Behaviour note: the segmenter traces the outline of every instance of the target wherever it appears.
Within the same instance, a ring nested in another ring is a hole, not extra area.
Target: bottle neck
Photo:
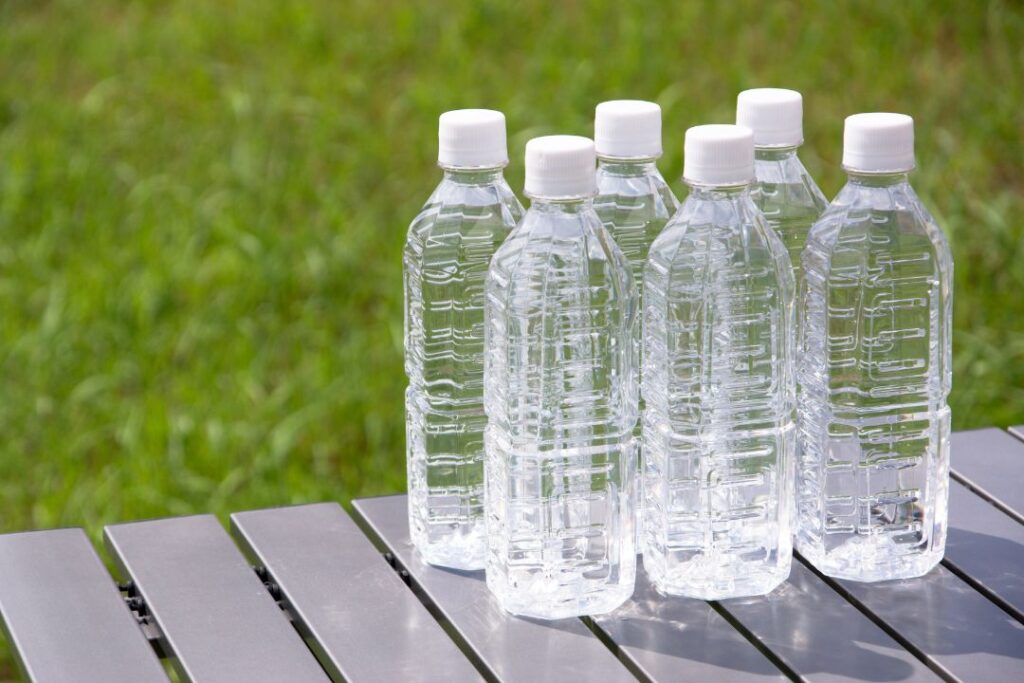
[[[750,196],[751,184],[729,185],[707,185],[690,182],[685,182],[689,188],[688,199],[707,201],[724,200],[733,200]]]
[[[880,188],[893,187],[904,184],[909,182],[909,171],[889,173],[867,173],[848,170],[847,175],[849,184],[869,188]]]
[[[628,176],[642,176],[657,173],[656,161],[656,157],[634,158],[599,157],[598,158],[598,167],[602,172],[615,175]]]
[[[487,168],[469,167],[458,167],[442,166],[444,179],[451,182],[468,185],[485,185],[490,184],[502,179],[504,166],[500,166]]]
[[[799,146],[794,145],[785,147],[780,146],[774,147],[755,147],[755,161],[769,161],[776,162],[796,158]]]
[[[553,214],[576,214],[591,209],[593,205],[593,196],[583,196],[581,197],[551,198],[539,197],[531,197],[531,203],[530,207],[532,211]]]

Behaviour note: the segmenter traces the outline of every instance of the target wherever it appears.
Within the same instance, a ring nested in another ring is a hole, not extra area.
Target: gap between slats
[[[352,516],[358,525],[394,570],[399,571],[409,587],[464,653],[488,680],[498,680],[496,674],[488,668],[474,652],[471,645],[451,626],[440,610],[418,585],[406,570],[400,559],[388,552],[385,543],[359,513]],[[925,666],[943,679],[955,683],[960,680],[933,658],[914,645],[910,641],[845,590],[835,581],[824,576],[799,555],[794,553],[794,561],[802,562],[813,574]],[[719,614],[752,646],[760,652],[784,675],[794,681],[807,680],[788,665],[721,603],[713,601],[708,603]],[[633,675],[642,681],[651,681],[631,658],[595,620],[586,617],[581,620]],[[1018,620],[1021,617],[988,590],[980,589],[976,582],[964,581],[973,589]],[[944,564],[960,578],[964,578],[963,573],[950,562],[944,559]]]
[[[950,683],[959,683],[959,679],[946,669],[936,660],[915,646],[894,628],[868,608],[855,597],[847,591],[836,581],[824,575],[808,561],[803,558],[799,553],[794,552],[794,560],[799,561],[833,590],[920,661],[939,676]]]
[[[500,679],[496,674],[473,649],[470,643],[465,640],[443,614],[439,607],[427,596],[398,557],[388,550],[386,544],[357,509],[353,509],[352,519],[381,555],[381,559],[397,572],[404,583],[424,606],[462,653],[489,683],[500,683]]]
[[[950,471],[951,478],[962,484],[984,500],[1019,523],[1024,525],[1024,514],[1012,508],[982,486],[960,473],[951,464]],[[1024,443],[1024,426],[1019,427],[1012,427],[1004,431]]]
[[[950,475],[952,479],[968,488],[974,494],[978,496],[986,502],[1013,519],[1020,524],[1024,524],[1024,515],[1020,514],[976,483],[960,474],[951,468]]]

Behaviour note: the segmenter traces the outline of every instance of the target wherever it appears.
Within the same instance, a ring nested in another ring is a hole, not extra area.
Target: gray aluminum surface
[[[938,668],[955,678],[966,681],[1024,681],[1024,626],[941,564],[924,577],[905,581],[873,583],[840,582],[842,588],[872,614],[890,627]]]
[[[794,558],[790,578],[768,596],[721,601],[721,606],[781,661],[805,681],[940,681],[937,675],[802,563]]]
[[[481,676],[389,564],[337,503],[319,504],[236,513],[231,516],[234,534],[281,589],[282,595],[301,630],[318,643],[321,661],[333,678],[351,683],[386,681],[460,682],[481,680]]]
[[[292,626],[216,519],[210,515],[110,526],[106,539],[126,578],[132,579],[160,628],[161,649],[172,654],[184,680],[200,683],[328,681],[328,676],[298,634],[304,634],[336,680],[477,680],[474,660],[494,678],[511,681],[584,680],[632,681],[631,670],[651,680],[778,680],[786,673],[810,681],[906,681],[934,679],[936,672],[952,680],[1024,681],[1024,442],[996,429],[953,434],[949,534],[945,562],[923,579],[866,584],[822,578],[797,561],[787,583],[769,596],[716,603],[658,596],[640,573],[634,598],[614,613],[592,620],[604,643],[579,619],[545,622],[504,615],[489,595],[480,572],[458,572],[426,566],[414,555],[408,539],[405,495],[357,501],[354,506],[365,525],[393,553],[433,612],[428,612],[342,510],[334,503],[233,514],[235,533],[278,583],[297,622]],[[39,683],[168,681],[155,654],[82,530],[67,529],[0,536],[0,616],[30,680]]]
[[[946,563],[994,595],[1016,613],[1017,618],[1024,620],[1024,526],[958,482],[950,481],[950,516],[945,558]]]
[[[984,496],[991,499],[1020,521],[1024,523],[1024,443],[1005,431],[995,428],[983,429],[954,433],[951,438],[951,465],[955,476]]]
[[[214,516],[203,515],[108,526],[105,530],[106,541],[126,577],[131,578],[159,626],[183,678],[194,683],[322,683],[329,678]]]
[[[81,528],[0,535],[0,611],[8,639],[16,651],[28,679],[36,683],[166,683],[168,679],[158,659],[116,586]]]
[[[428,566],[415,556],[409,539],[406,495],[358,500],[354,502],[355,510],[409,573],[418,587],[495,677],[503,681],[534,683],[545,681],[633,681],[634,677],[604,644],[577,618],[549,622],[513,617],[504,613],[491,596],[484,582],[483,572],[462,572]]]
[[[695,599],[667,598],[658,594],[641,570],[638,574],[636,590],[632,599],[614,612],[593,619],[614,643],[616,647],[647,677],[655,681],[689,680],[723,682],[787,680],[780,670],[707,602]]]

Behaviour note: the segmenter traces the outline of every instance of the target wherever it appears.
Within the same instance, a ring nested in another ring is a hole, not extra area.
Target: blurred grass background
[[[919,167],[912,181],[951,239],[956,262],[953,418],[955,429],[1024,423],[1024,10],[1019,2],[676,3],[566,2],[222,1],[0,0],[0,530],[82,524],[97,538],[103,524],[119,520],[366,496],[404,489],[401,251],[407,226],[440,177],[435,165],[437,115],[446,109],[481,106],[502,109],[509,120],[512,187],[522,188],[522,146],[532,136],[556,132],[591,134],[593,106],[602,99],[653,98],[664,108],[666,153],[660,167],[679,193],[683,130],[698,123],[733,121],[735,94],[748,87],[779,86],[802,90],[806,105],[804,161],[830,197],[839,189],[842,118],[857,111],[892,110],[915,116]]]

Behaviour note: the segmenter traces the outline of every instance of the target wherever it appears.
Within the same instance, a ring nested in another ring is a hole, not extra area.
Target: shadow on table
[[[924,577],[913,580],[864,584],[842,581],[841,586],[880,618],[891,625],[916,647],[940,661],[957,676],[958,669],[973,670],[991,670],[994,665],[1001,670],[1012,671],[1024,681],[1024,625],[941,564]],[[987,546],[991,547],[992,539],[984,539]]]
[[[638,575],[636,592],[633,599],[611,614],[593,619],[609,635],[619,649],[627,647],[658,651],[671,658],[654,664],[640,660],[638,664],[659,679],[675,680],[682,676],[703,678],[700,674],[714,673],[712,669],[740,671],[747,674],[778,678],[781,672],[765,656],[750,644],[705,601],[670,599],[657,595],[644,578],[641,567]],[[594,637],[580,619],[544,620],[522,617],[511,617],[505,614],[482,585],[486,580],[483,572],[471,572],[428,566],[427,571],[441,572],[465,584],[460,593],[467,609],[470,602],[487,601],[486,609],[474,604],[475,620],[488,624],[492,636],[491,645],[501,647],[515,643],[496,643],[492,637],[500,631],[508,635],[517,629],[509,625],[509,620],[538,626],[589,639]],[[706,664],[708,668],[679,667],[681,660]],[[529,655],[541,661],[552,652],[534,651]],[[449,602],[446,607],[449,611],[462,609]],[[522,657],[523,652],[509,651],[509,656]]]
[[[673,680],[695,669],[694,664],[705,665],[696,668],[706,674],[702,678],[712,679],[711,669],[736,671],[773,678],[780,677],[780,670],[754,647],[708,603],[694,599],[665,597],[658,594],[641,574],[633,599],[612,613],[595,619],[598,626],[655,678]]]
[[[780,660],[800,674],[828,673],[853,679],[873,681],[901,681],[919,677],[926,680],[934,678],[914,657],[808,570],[794,565],[795,572],[787,583],[766,597],[722,601],[723,608]],[[776,677],[781,672],[709,603],[694,599],[660,596],[645,578],[640,578],[634,599],[610,615],[597,621],[621,646],[638,650],[634,655],[640,660],[649,659],[647,667],[668,672],[674,667],[687,670],[683,662],[704,664],[715,668]],[[648,659],[644,653],[652,653],[657,656]]]
[[[768,597],[722,601],[721,606],[781,661],[802,675],[819,673],[870,681],[935,680],[935,675],[847,599],[797,559],[790,579]],[[994,666],[998,671],[1024,674],[1024,626],[946,568],[941,566],[917,580],[871,584],[842,583],[842,587],[909,642],[953,672],[976,672]],[[613,613],[595,618],[598,627],[654,677],[690,670],[683,662],[698,664],[708,673],[734,671],[756,676],[779,677],[779,669],[713,607],[704,601],[659,596],[640,569],[634,598]],[[1024,582],[1018,568],[1024,565],[1024,545],[1002,538],[960,530],[954,532],[959,549],[992,561],[1007,596],[1024,594]],[[430,568],[470,582],[445,607],[457,611],[483,599],[493,603],[475,617],[496,624],[506,618],[484,587],[484,573]],[[550,621],[522,619],[527,622],[584,637],[577,619]]]
[[[946,555],[947,562],[986,587],[1020,612],[1024,614],[1024,544],[1008,538],[965,530],[952,524],[949,532]]]
[[[801,675],[828,674],[852,679],[874,681],[935,680],[934,673],[802,562],[796,560],[788,582],[766,597],[721,601],[720,606],[777,658]],[[975,672],[995,669],[1006,673],[1017,672],[1024,657],[1024,626],[942,566],[918,580],[872,584],[842,584],[913,645],[954,671]],[[707,603],[691,599],[662,597],[641,576],[634,599],[614,613],[596,620],[620,646],[637,650],[632,655],[660,669],[695,662],[751,673],[778,673],[754,647],[737,647],[738,632]],[[1021,557],[1022,547],[1001,547],[1004,557]],[[983,541],[990,550],[1000,540],[964,538],[965,542]]]
[[[487,602],[486,608],[480,609],[476,619],[491,619],[495,626],[507,619],[511,619],[577,635],[582,634],[591,637],[589,629],[577,618],[550,620],[511,615],[503,611],[486,587],[486,578],[483,570],[469,571],[428,565],[416,554],[415,559],[419,572],[432,572],[447,575],[463,584],[459,592],[465,602]],[[453,611],[453,602],[448,600],[445,607],[449,611]],[[456,605],[455,610],[461,609]]]
[[[781,660],[801,674],[825,673],[857,680],[877,681],[930,680],[935,679],[931,672],[909,652],[820,578],[795,559],[789,580],[768,596],[722,601],[722,606],[755,635]]]

